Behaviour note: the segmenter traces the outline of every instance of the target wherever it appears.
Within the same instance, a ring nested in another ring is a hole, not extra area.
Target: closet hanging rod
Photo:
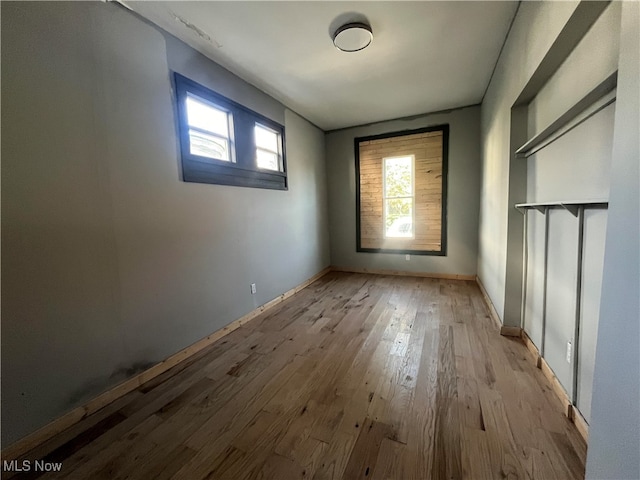
[[[515,152],[517,158],[527,158],[573,129],[607,106],[614,102],[616,98],[617,76],[617,71],[610,75],[550,125],[519,148]]]

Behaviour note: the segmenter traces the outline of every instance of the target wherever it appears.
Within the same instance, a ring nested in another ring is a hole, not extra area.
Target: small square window
[[[186,99],[186,106],[189,129],[189,136],[190,154],[198,156],[226,161],[232,161],[232,157],[230,147],[231,142],[229,132],[230,114],[226,111],[216,107],[207,102],[189,94]]]
[[[276,132],[259,124],[255,124],[254,131],[256,150],[256,162],[258,167],[261,168],[276,171],[281,171],[280,152],[280,135]]]
[[[228,112],[212,105],[208,102],[199,99],[189,94],[186,101],[187,107],[188,123],[190,127],[195,127],[225,137],[229,137]]]
[[[208,134],[194,129],[189,129],[190,153],[194,155],[215,159],[230,161],[229,148],[229,144],[228,140],[217,136]]]

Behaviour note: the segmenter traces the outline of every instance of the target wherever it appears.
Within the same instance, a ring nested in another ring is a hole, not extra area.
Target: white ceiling
[[[332,2],[328,1],[273,2],[269,1],[186,2],[126,1],[127,5],[141,15],[174,35],[237,75],[279,100],[323,129],[329,130],[480,103],[517,6],[517,2],[505,1]],[[369,20],[375,38],[367,49],[354,53],[339,52],[332,44],[331,33],[340,24],[363,17]]]

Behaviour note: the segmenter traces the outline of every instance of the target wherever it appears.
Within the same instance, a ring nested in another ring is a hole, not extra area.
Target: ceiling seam
[[[359,128],[368,127],[380,124],[397,121],[409,121],[418,119],[429,116],[447,114],[455,111],[474,107],[481,106],[481,102],[467,105],[434,111],[427,112],[403,117],[397,117],[389,119],[381,120],[368,123],[342,127],[325,131],[325,134],[328,134],[341,131]]]
[[[506,34],[495,63],[490,77],[482,97],[480,103],[480,104],[484,103],[484,100],[492,81],[496,71],[499,62],[511,31],[519,10],[523,0],[520,0],[517,6],[508,28]]]

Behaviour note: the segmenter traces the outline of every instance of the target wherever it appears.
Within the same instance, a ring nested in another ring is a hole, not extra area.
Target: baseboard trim
[[[541,367],[541,363],[542,357],[541,357],[537,348],[533,342],[530,339],[526,332],[522,331],[521,333],[523,342],[533,357],[536,367],[539,368]]]
[[[482,294],[485,303],[489,311],[490,316],[494,323],[500,330],[502,335],[502,331],[503,326],[502,322],[486,290],[479,277],[475,275],[475,280]]]
[[[315,275],[297,286],[291,289],[195,343],[181,350],[148,369],[99,395],[83,405],[72,410],[2,450],[1,456],[3,461],[9,461],[17,459],[40,445],[94,413],[189,358],[228,334],[257,317],[262,313],[302,290],[325,275],[332,271],[332,267],[327,267]]]
[[[565,415],[574,423],[578,431],[585,441],[588,443],[589,432],[589,428],[588,424],[578,409],[572,403],[567,393],[544,358],[540,354],[538,349],[523,329],[521,337],[526,347],[532,355],[535,364],[542,372],[546,378],[550,381],[553,391],[562,403]]]
[[[578,431],[588,444],[589,428],[588,424],[580,412],[572,403],[567,393],[544,358],[540,354],[538,349],[524,330],[520,327],[507,326],[503,325],[487,292],[477,275],[475,279],[479,287],[491,317],[499,329],[500,335],[504,336],[520,338],[527,349],[531,354],[533,362],[542,372],[549,381],[555,394],[562,403],[565,415],[574,423]]]
[[[477,277],[474,275],[453,274],[441,273],[417,272],[410,271],[371,269],[367,268],[331,266],[332,271],[351,273],[360,273],[380,275],[403,276],[440,279],[473,281]]]
[[[518,338],[521,337],[522,330],[520,327],[506,326],[502,325],[500,329],[500,334],[503,336],[514,337]]]
[[[588,424],[580,412],[576,407],[572,407],[573,409],[573,414],[572,419],[583,439],[588,443],[589,433],[589,428]]]
[[[541,357],[540,366],[539,368],[550,383],[554,392],[563,405],[563,410],[566,416],[571,420],[573,420],[573,406],[566,391],[557,378],[555,374],[544,358]]]

